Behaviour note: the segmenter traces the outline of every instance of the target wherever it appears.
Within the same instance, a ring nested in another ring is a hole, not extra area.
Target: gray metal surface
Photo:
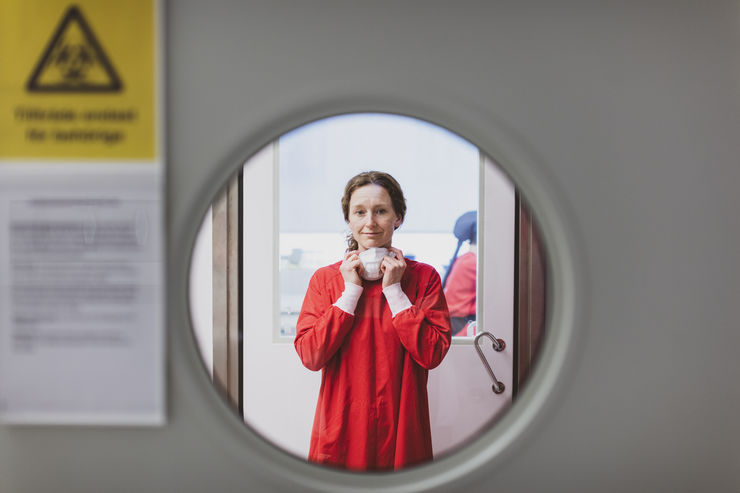
[[[171,2],[167,7],[168,169],[167,173],[169,390],[167,427],[159,429],[0,427],[0,492],[96,491],[411,491],[415,490],[556,492],[589,491],[737,491],[740,487],[740,415],[738,298],[740,294],[740,165],[740,35],[738,2],[569,2],[442,2]],[[199,360],[190,331],[186,300],[189,254],[202,214],[224,180],[242,160],[278,134],[320,116],[359,110],[393,111],[428,119],[458,132],[495,157],[521,187],[543,224],[554,273],[555,307],[544,357],[529,388],[503,421],[462,452],[432,465],[391,475],[367,476],[324,471],[282,454],[246,430],[217,397]],[[682,385],[675,385],[676,370],[683,375]]]

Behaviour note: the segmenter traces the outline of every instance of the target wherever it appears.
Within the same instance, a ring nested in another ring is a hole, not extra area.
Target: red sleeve
[[[297,324],[297,332],[294,343],[297,352],[304,366],[311,370],[316,371],[322,369],[335,353],[352,327],[355,317],[332,305],[334,301],[326,283],[319,279],[318,272],[312,276],[300,313]]]
[[[450,320],[445,298],[442,291],[439,275],[433,270],[424,292],[419,295],[411,307],[396,314],[393,319],[393,323],[401,343],[416,363],[426,369],[432,369],[439,365],[449,349],[451,338]]]

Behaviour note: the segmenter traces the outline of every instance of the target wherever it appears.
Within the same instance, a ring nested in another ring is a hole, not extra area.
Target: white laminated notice
[[[0,414],[4,422],[25,423],[156,424],[164,421],[163,247],[161,185],[158,172],[150,166],[107,167],[97,173],[92,166],[74,168],[24,164],[20,166],[0,166],[0,247]]]

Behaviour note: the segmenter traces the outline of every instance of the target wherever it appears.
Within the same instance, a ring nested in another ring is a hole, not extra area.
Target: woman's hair
[[[351,197],[355,190],[367,185],[373,184],[382,186],[389,194],[395,214],[403,221],[406,210],[406,201],[401,188],[399,184],[390,174],[378,171],[367,171],[359,174],[353,177],[347,182],[341,202],[343,212],[345,221],[349,222],[349,208]],[[359,247],[351,232],[347,235],[348,250],[355,250]]]

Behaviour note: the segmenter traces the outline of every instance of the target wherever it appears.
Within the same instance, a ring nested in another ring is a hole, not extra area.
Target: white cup
[[[370,281],[378,280],[383,277],[383,272],[379,269],[383,258],[388,255],[395,257],[395,254],[386,248],[377,248],[373,247],[361,252],[358,256],[362,264],[364,271],[362,275],[363,279]]]

